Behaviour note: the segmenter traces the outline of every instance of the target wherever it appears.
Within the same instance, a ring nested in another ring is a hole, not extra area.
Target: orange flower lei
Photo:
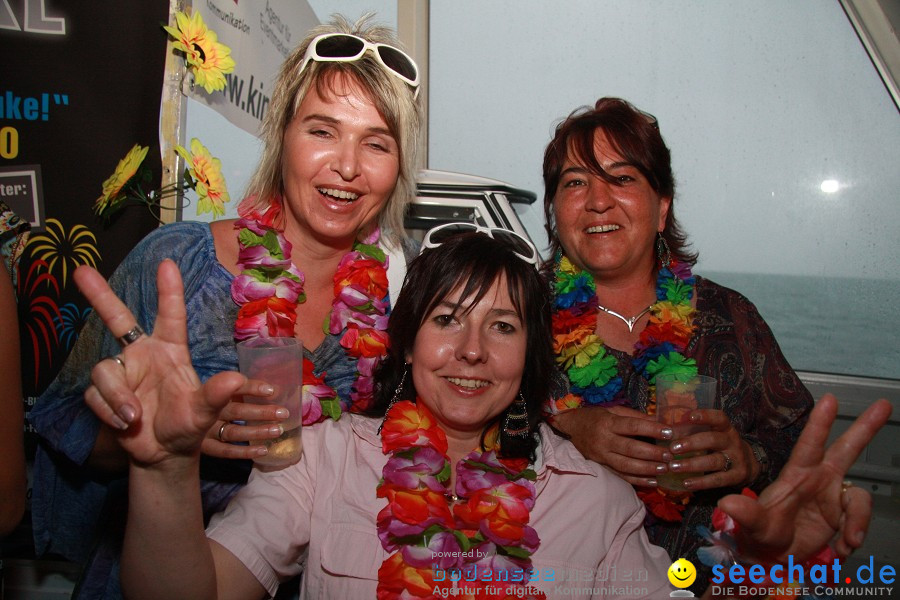
[[[368,408],[372,400],[374,371],[386,353],[388,341],[386,332],[389,308],[387,268],[388,258],[377,245],[380,233],[377,229],[369,239],[355,243],[351,251],[342,258],[334,277],[334,297],[328,331],[334,335],[344,332],[339,342],[348,357],[356,359],[357,376],[348,399],[340,398],[336,391],[324,382],[325,373],[318,377],[314,375],[312,362],[305,358],[302,397],[304,426],[329,418],[339,419],[343,411],[361,412]],[[232,298],[240,307],[235,325],[235,339],[239,341],[259,337],[294,336],[297,306],[305,301],[303,290],[304,276],[291,261],[292,245],[274,225],[281,211],[279,204],[275,203],[263,212],[251,211],[234,224],[238,233],[239,253],[238,262],[241,272],[232,282]]]
[[[456,493],[460,496],[458,504],[447,501],[451,466],[447,454],[447,439],[431,412],[422,402],[401,401],[389,408],[381,433],[383,452],[389,456],[376,495],[389,501],[377,516],[378,534],[384,548],[392,553],[379,569],[378,600],[405,598],[444,598],[451,592],[454,598],[479,599],[545,598],[544,594],[528,585],[532,570],[530,557],[540,544],[537,534],[528,524],[535,499],[534,481],[537,477],[525,459],[499,459],[495,449],[471,452],[457,466]]]

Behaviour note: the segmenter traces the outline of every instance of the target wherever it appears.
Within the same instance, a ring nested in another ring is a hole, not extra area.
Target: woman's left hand
[[[761,467],[756,460],[749,443],[744,440],[723,411],[716,409],[698,409],[690,414],[691,423],[708,426],[709,430],[691,435],[670,443],[670,450],[674,457],[668,464],[669,470],[675,473],[706,473],[684,480],[685,488],[692,491],[725,487],[744,486],[755,480]],[[699,451],[701,455],[683,459],[677,457]]]
[[[845,479],[847,471],[862,451],[888,419],[892,411],[891,403],[883,399],[871,404],[838,439],[826,448],[826,442],[837,414],[837,399],[827,393],[816,405],[784,468],[777,479],[755,499],[741,495],[729,495],[719,501],[719,506],[739,524],[737,539],[742,558],[760,563],[785,562],[791,555],[795,564],[805,561],[831,541],[838,556],[844,557],[863,544],[871,514],[871,497],[866,491],[851,485]]]

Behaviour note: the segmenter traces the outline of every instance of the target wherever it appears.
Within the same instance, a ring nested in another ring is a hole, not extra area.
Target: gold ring
[[[731,458],[724,452],[720,452],[723,456],[725,460],[724,467],[723,465],[722,471],[725,472],[729,471],[732,467],[733,466],[733,462]]]
[[[217,437],[220,442],[227,443],[224,439],[223,435],[224,433],[225,428],[228,424],[228,422],[223,422],[222,426],[218,429]]]
[[[843,494],[845,492],[854,485],[852,481],[848,480],[843,480],[841,486],[841,490]]]
[[[121,356],[122,355],[117,355],[110,358],[115,361],[117,363],[124,369],[125,369],[125,364]]]

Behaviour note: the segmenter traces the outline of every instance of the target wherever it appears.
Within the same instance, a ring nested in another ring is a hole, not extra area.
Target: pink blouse
[[[376,431],[379,421],[349,414],[337,422],[329,421],[303,430],[304,458],[296,465],[267,474],[254,469],[247,486],[238,493],[224,512],[214,516],[207,531],[208,537],[223,545],[247,567],[273,596],[280,582],[303,572],[301,598],[375,598],[378,569],[389,554],[381,547],[374,518],[386,503],[374,493],[386,461]],[[532,557],[535,573],[531,585],[542,590],[549,598],[668,598],[670,589],[666,574],[671,561],[663,550],[650,544],[643,529],[644,509],[629,485],[605,468],[587,460],[571,445],[542,424],[537,470],[536,501],[530,519],[542,542]]]

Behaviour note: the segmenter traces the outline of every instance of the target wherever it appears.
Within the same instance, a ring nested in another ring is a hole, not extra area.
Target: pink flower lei
[[[427,598],[446,597],[443,592],[452,588],[454,598],[545,598],[544,594],[528,586],[532,566],[530,558],[540,543],[537,533],[528,525],[535,500],[535,472],[525,459],[499,459],[495,447],[486,451],[474,450],[457,465],[456,497],[449,499],[450,461],[447,455],[447,439],[431,412],[422,402],[401,401],[390,408],[381,431],[383,451],[388,457],[376,495],[389,501],[377,516],[378,534],[384,549],[392,553],[379,568],[378,600],[414,597]]]
[[[365,240],[357,243],[342,259],[334,276],[334,297],[328,330],[333,336],[344,332],[339,342],[348,357],[356,360],[357,376],[348,399],[340,398],[336,391],[324,382],[325,373],[315,377],[313,363],[304,357],[302,400],[304,426],[330,418],[339,419],[343,411],[364,411],[372,401],[374,370],[386,353],[387,343],[386,331],[389,308],[387,269],[388,258],[377,245],[381,233],[377,230]],[[305,301],[303,273],[291,262],[292,245],[274,224],[280,211],[276,204],[262,212],[250,211],[235,223],[239,247],[238,262],[241,272],[232,282],[231,291],[233,300],[240,307],[235,324],[235,340],[240,341],[257,337],[294,337],[297,306]]]

